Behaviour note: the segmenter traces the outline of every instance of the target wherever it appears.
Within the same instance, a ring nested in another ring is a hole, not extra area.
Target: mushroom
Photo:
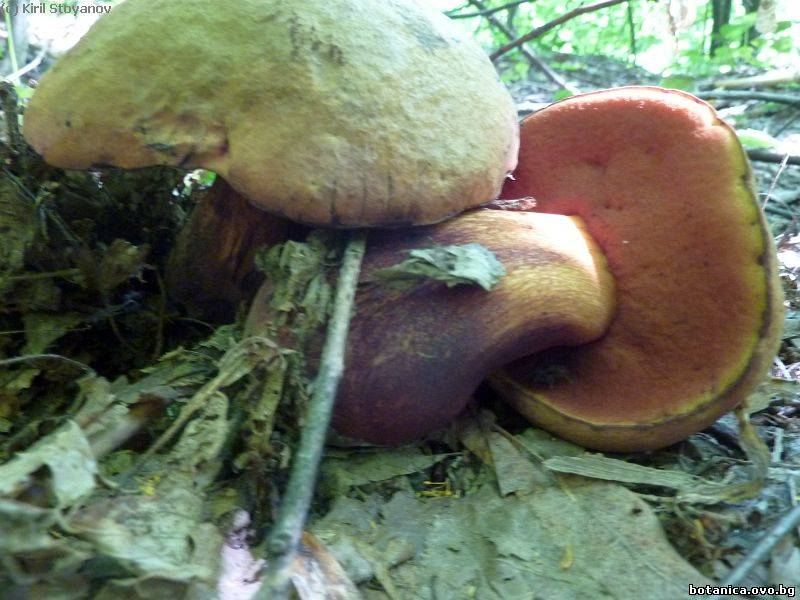
[[[513,102],[479,45],[459,35],[447,18],[413,0],[195,0],[191,1],[127,0],[103,17],[43,78],[26,111],[23,135],[47,162],[60,167],[82,169],[105,164],[128,168],[163,165],[212,169],[257,207],[299,222],[322,226],[353,227],[432,223],[496,197],[507,174],[516,164],[518,129]]]
[[[171,299],[184,306],[190,315],[221,324],[232,321],[240,305],[251,299],[263,280],[263,273],[256,268],[255,255],[260,248],[277,244],[301,235],[303,228],[285,219],[265,212],[255,207],[219,176],[209,189],[196,194],[197,201],[186,222],[182,227],[170,252],[165,271],[167,288]]]
[[[493,386],[527,418],[571,440],[597,449],[622,451],[650,449],[667,445],[698,431],[741,403],[767,372],[777,350],[783,319],[783,295],[778,273],[774,243],[759,204],[750,165],[734,131],[704,102],[682,91],[646,87],[632,87],[587,94],[565,100],[527,118],[523,125],[519,167],[502,193],[507,197],[534,195],[538,211],[581,216],[606,256],[617,287],[616,313],[608,331],[599,341],[567,351],[559,350],[517,362],[492,378]],[[567,374],[557,381],[537,382],[532,378],[545,365],[557,365]]]
[[[710,106],[687,93],[657,88],[631,87],[580,95],[557,103],[527,118],[522,127],[519,166],[502,194],[507,198],[534,196],[538,213],[512,213],[480,209],[434,227],[373,235],[364,267],[365,281],[376,268],[400,259],[399,249],[439,242],[478,241],[494,251],[510,272],[494,290],[452,288],[431,282],[401,292],[368,288],[359,297],[334,424],[343,433],[377,443],[400,443],[440,427],[461,410],[479,381],[490,374],[492,385],[527,419],[584,446],[603,450],[630,451],[659,448],[684,438],[741,403],[766,372],[776,351],[782,320],[782,299],[773,242],[757,202],[749,164],[736,136]]]
[[[339,388],[333,419],[334,428],[348,436],[381,444],[392,444],[412,440],[447,424],[463,409],[481,380],[513,358],[557,345],[585,344],[605,333],[614,310],[614,284],[601,251],[577,217],[494,210],[475,210],[437,225],[372,232],[362,267],[355,312],[351,321],[345,360],[345,374]],[[434,244],[443,246],[478,243],[493,252],[507,272],[489,292],[477,286],[452,287],[431,279],[422,283],[384,283],[376,277],[378,271],[402,261],[409,250]],[[266,335],[271,322],[269,305],[270,283],[265,282],[252,303],[246,327],[252,335]]]

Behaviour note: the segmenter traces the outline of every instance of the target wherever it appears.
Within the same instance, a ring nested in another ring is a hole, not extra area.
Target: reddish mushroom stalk
[[[177,239],[167,266],[167,286],[171,297],[187,307],[191,314],[217,322],[231,321],[241,303],[251,300],[264,276],[254,265],[255,252],[261,247],[282,243],[297,226],[290,221],[265,212],[255,207],[221,178],[217,178],[211,188],[199,194],[199,199]]]
[[[334,428],[347,435],[383,445],[411,440],[446,424],[462,410],[479,382],[506,362],[555,345],[584,344],[604,334],[613,312],[613,282],[601,252],[578,218],[530,213],[483,210],[471,212],[436,226],[373,233],[363,267],[356,311],[351,324],[345,376],[341,384],[334,417]],[[508,272],[490,292],[476,286],[447,287],[442,283],[430,280],[400,288],[373,280],[374,271],[403,261],[406,250],[432,245],[478,243],[493,251]],[[254,302],[249,319],[250,332],[258,334],[266,322],[264,301],[270,286],[266,283]]]

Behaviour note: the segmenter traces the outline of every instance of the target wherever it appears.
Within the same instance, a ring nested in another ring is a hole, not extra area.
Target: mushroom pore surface
[[[492,378],[496,388],[528,418],[574,441],[593,448],[624,451],[654,448],[672,443],[700,429],[740,403],[766,373],[776,350],[782,321],[782,291],[778,280],[774,244],[756,198],[749,164],[735,133],[707,104],[686,93],[665,89],[632,87],[585,94],[555,104],[527,118],[522,126],[519,166],[503,191],[503,198],[534,196],[537,211],[581,217],[607,258],[617,289],[617,307],[609,332],[597,341],[580,347],[550,352],[521,361]],[[538,372],[557,367],[565,376],[545,384],[536,381]]]

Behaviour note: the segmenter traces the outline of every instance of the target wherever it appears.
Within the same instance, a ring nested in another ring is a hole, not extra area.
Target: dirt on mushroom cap
[[[474,42],[461,38],[446,18],[412,0],[193,0],[127,0],[104,17],[43,79],[28,108],[24,134],[47,161],[65,168],[87,168],[98,163],[128,168],[162,164],[212,168],[259,207],[310,224],[342,226],[415,224],[433,222],[497,196],[507,171],[514,168],[517,146],[516,114],[510,97],[483,52]]]
[[[654,88],[624,88],[572,97],[535,114],[524,122],[519,167],[503,192],[503,197],[535,196],[538,211],[582,216],[606,255],[617,285],[618,309],[609,333],[599,341],[568,352],[553,352],[518,363],[495,379],[494,384],[523,414],[570,439],[601,450],[640,450],[667,445],[703,427],[738,404],[765,374],[775,352],[782,323],[782,300],[772,239],[756,200],[749,164],[735,134],[707,104],[685,93]],[[556,362],[568,374],[557,381],[534,383],[535,373],[544,364]]]

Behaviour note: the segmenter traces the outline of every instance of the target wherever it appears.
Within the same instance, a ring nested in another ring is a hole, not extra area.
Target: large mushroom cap
[[[130,168],[161,164],[208,168],[221,174],[233,187],[261,208],[310,224],[344,226],[419,224],[433,222],[495,197],[516,160],[517,128],[514,105],[479,46],[457,34],[446,18],[411,0],[127,0],[102,19],[43,79],[25,114],[24,135],[49,163],[66,168],[87,168],[98,163]]]
[[[604,252],[617,286],[617,311],[608,333],[597,342],[520,362],[493,380],[495,384],[523,414],[568,438],[602,450],[639,450],[667,445],[699,429],[741,402],[765,373],[776,350],[782,319],[782,300],[772,239],[756,200],[749,165],[736,136],[709,105],[683,92],[634,87],[586,94],[561,101],[526,119],[522,127],[519,167],[502,194],[507,198],[533,195],[541,212],[581,216]],[[541,377],[560,370],[562,377]]]

